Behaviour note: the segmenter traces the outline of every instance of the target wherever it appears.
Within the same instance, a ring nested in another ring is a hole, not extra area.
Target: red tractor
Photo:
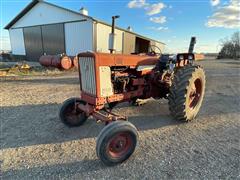
[[[164,55],[157,54],[153,52],[148,55],[124,55],[87,52],[78,54],[78,63],[80,86],[81,92],[79,98],[72,98],[65,101],[60,110],[60,118],[66,125],[71,127],[83,125],[86,120],[91,116],[99,122],[104,122],[106,125],[102,130],[97,138],[97,142],[96,149],[97,155],[105,165],[114,165],[123,162],[131,156],[135,149],[138,137],[137,128],[124,117],[113,113],[112,110],[118,103],[129,101],[127,102],[136,103],[138,99],[147,99],[151,97],[156,99],[165,98],[169,100],[169,109],[174,119],[185,122],[193,120],[196,116],[201,106],[205,90],[205,74],[203,68],[194,64],[194,54],[190,53],[177,54],[176,56]]]

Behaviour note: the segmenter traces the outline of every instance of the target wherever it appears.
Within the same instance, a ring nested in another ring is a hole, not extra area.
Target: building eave
[[[85,15],[75,11],[59,6],[42,0],[34,0],[28,4],[13,20],[4,27],[4,29],[9,29],[19,20],[29,11],[37,4],[40,2],[47,4],[54,7],[59,8],[66,11],[79,15],[80,15],[86,18],[96,22],[96,23],[100,23],[108,26],[112,26],[111,25],[107,23],[100,20],[94,18],[90,16]],[[116,27],[116,29],[126,32],[130,33],[138,37],[148,40],[157,42],[162,44],[165,45],[165,43],[155,40],[151,38],[146,37],[134,32],[130,31],[126,30],[128,29],[119,28],[121,27]]]
[[[4,29],[9,29],[20,19],[30,10],[37,4],[38,4],[40,0],[34,0],[26,6],[17,16],[4,27]]]
[[[139,34],[128,30],[126,29],[121,28],[117,26],[115,26],[115,28],[122,31],[127,32],[136,36],[140,38],[142,38],[150,41],[154,41],[160,43],[164,45],[167,45],[165,43],[155,40],[151,38],[149,38],[145,36]],[[98,23],[100,23],[111,27],[111,24],[98,20],[94,19],[92,19]]]
[[[80,15],[86,18],[94,20],[92,17],[84,15],[75,11],[62,7],[56,5],[42,0],[34,0],[26,6],[13,20],[4,27],[4,29],[9,29],[19,20],[29,11],[37,4],[40,2],[47,4],[54,7],[59,8],[66,11],[79,15]]]

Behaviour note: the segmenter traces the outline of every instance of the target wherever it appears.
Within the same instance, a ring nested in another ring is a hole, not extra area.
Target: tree
[[[240,34],[238,30],[237,32],[236,32],[232,35],[230,39],[226,38],[223,40],[222,41],[222,47],[219,53],[218,58],[224,58],[239,59],[240,57]]]

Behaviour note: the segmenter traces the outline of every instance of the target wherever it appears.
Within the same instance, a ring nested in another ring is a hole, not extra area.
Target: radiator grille
[[[80,57],[79,61],[81,76],[81,85],[82,91],[83,91],[90,94],[95,95],[96,95],[96,86],[95,73],[94,58],[92,57]]]

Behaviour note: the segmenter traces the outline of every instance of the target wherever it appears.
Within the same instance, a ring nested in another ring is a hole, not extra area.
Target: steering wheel
[[[149,53],[150,55],[154,55],[157,56],[155,55],[160,56],[162,55],[162,51],[161,50],[158,46],[154,45],[150,45],[149,48],[150,49]],[[160,52],[157,52],[153,50],[153,47],[157,48],[159,51]]]

